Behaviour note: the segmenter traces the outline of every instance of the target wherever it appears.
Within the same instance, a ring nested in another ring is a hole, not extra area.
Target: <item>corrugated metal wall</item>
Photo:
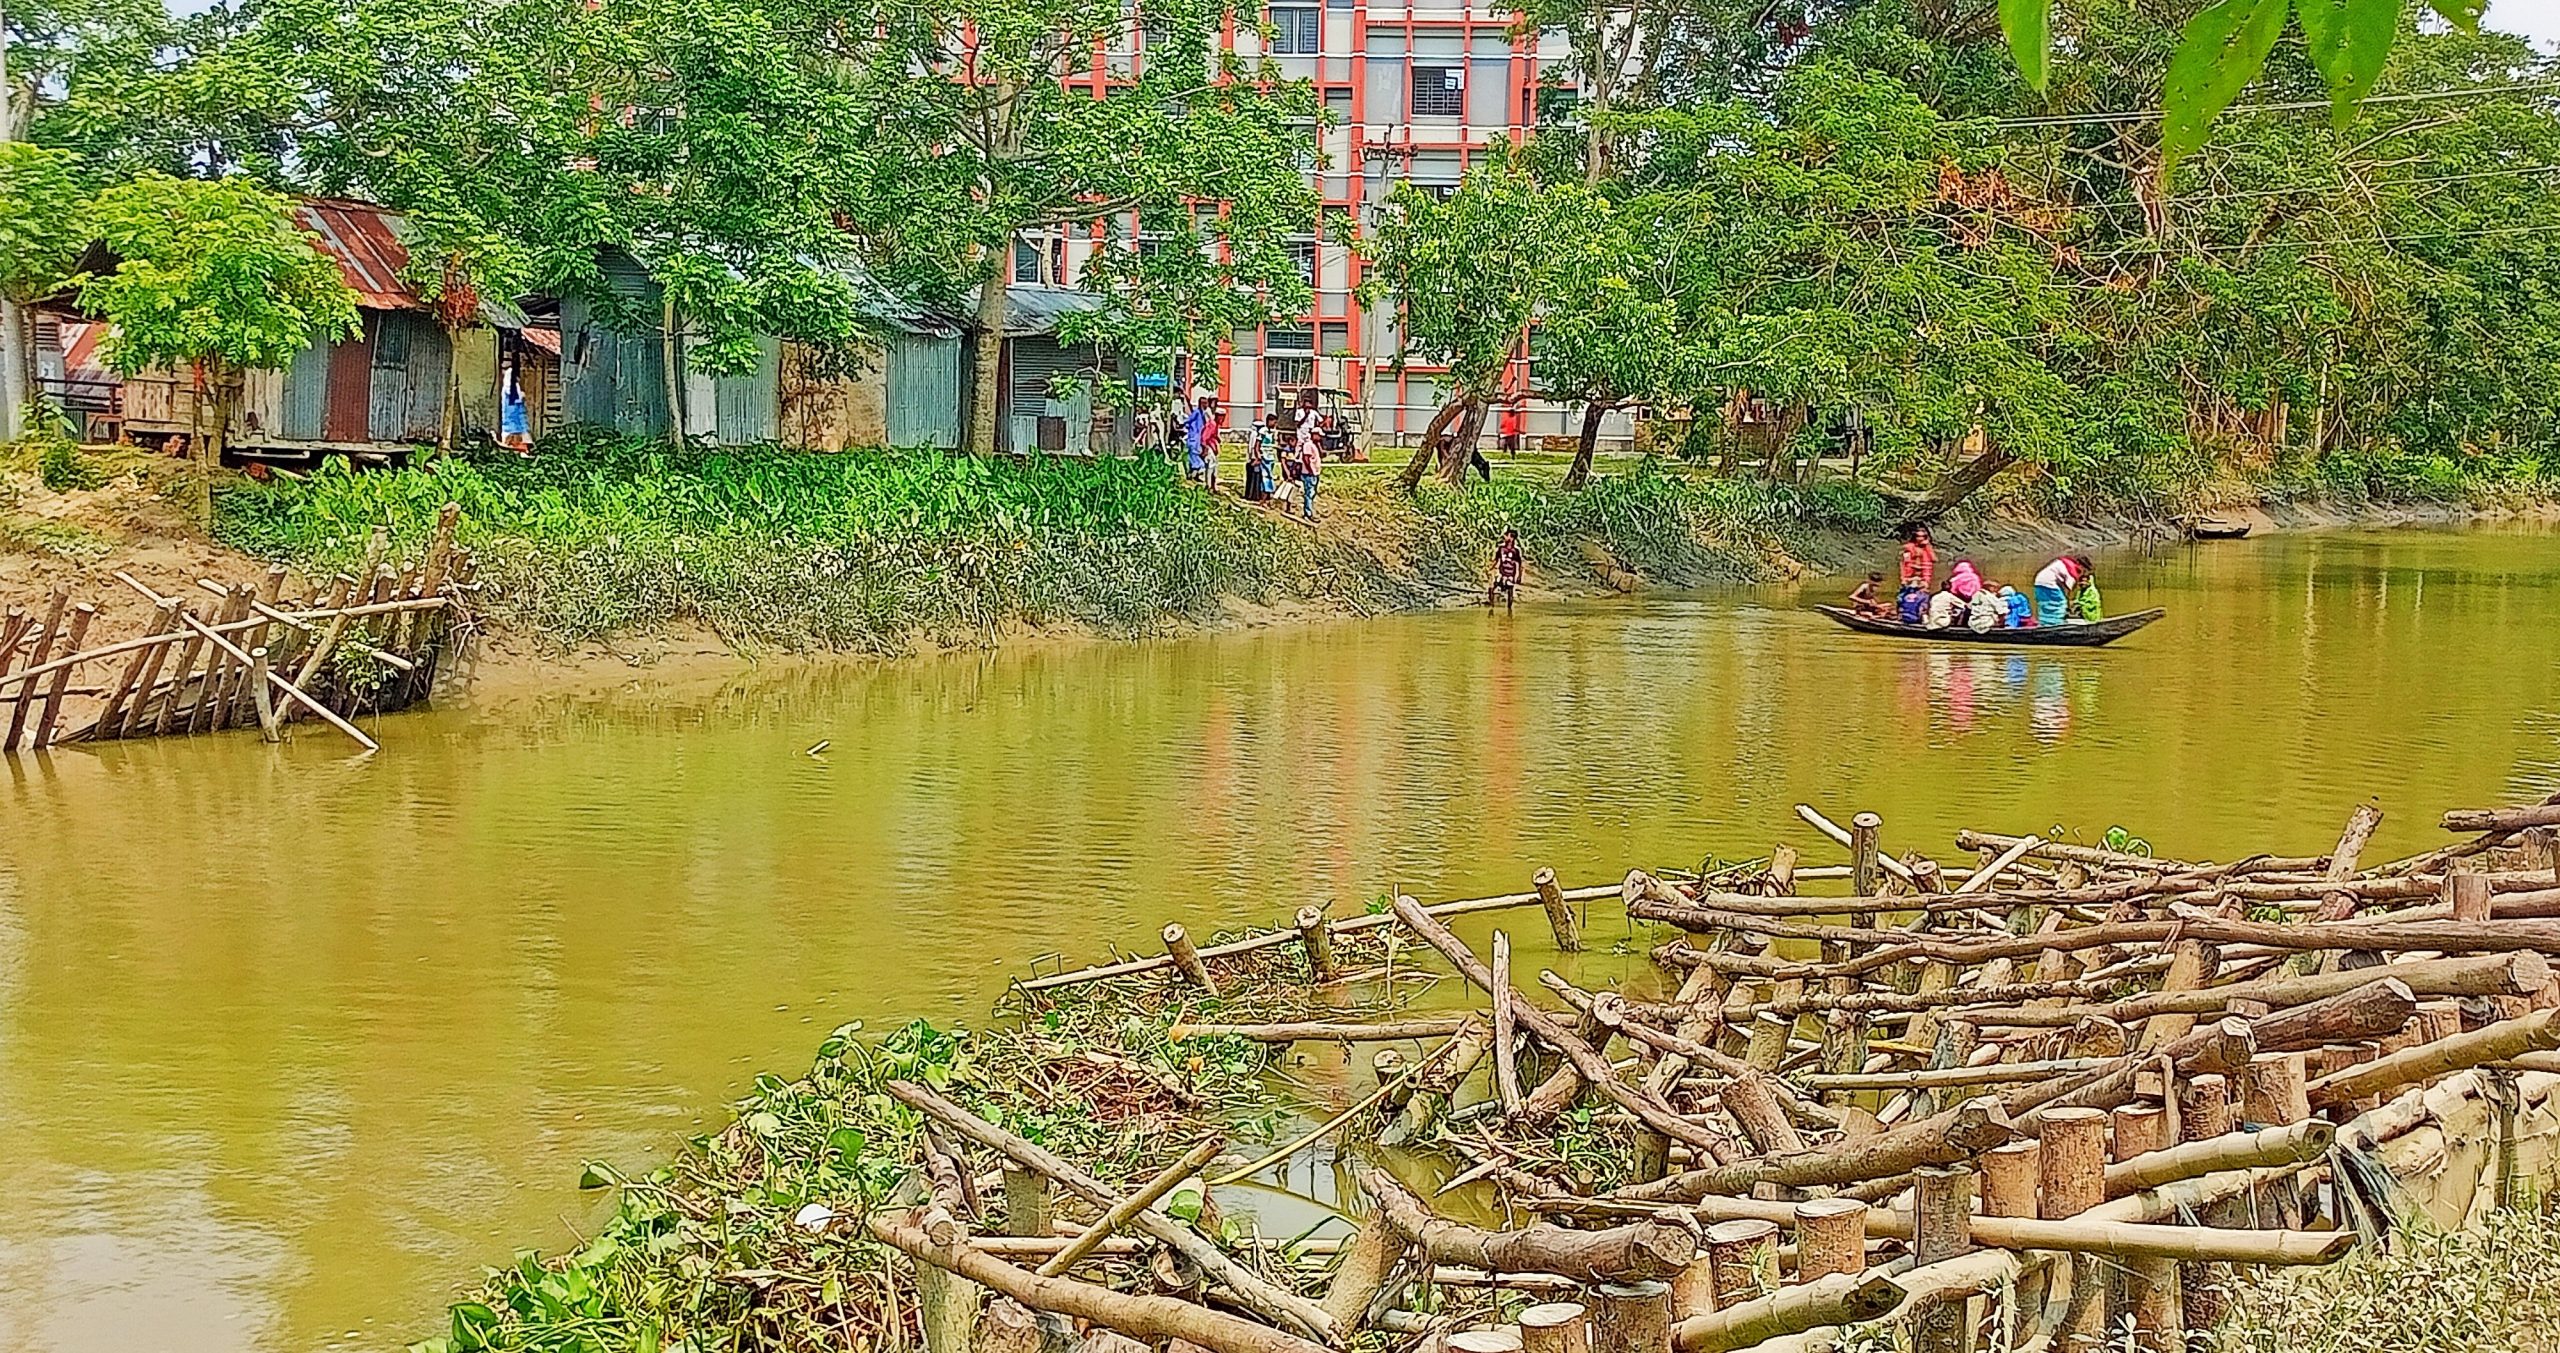
[[[626,334],[609,327],[584,300],[570,296],[561,301],[563,411],[568,421],[606,426],[625,433],[662,436],[668,428],[663,355],[657,330]],[[626,256],[610,252],[602,262],[606,280],[617,290],[656,304],[656,285]]]
[[[895,447],[931,447],[956,450],[961,440],[961,343],[957,336],[945,337],[901,334],[890,341],[886,358],[888,442]]]
[[[745,375],[716,377],[713,383],[713,433],[721,444],[731,446],[773,442],[778,436],[778,396],[780,340],[759,335],[757,367]]]
[[[451,355],[446,335],[432,319],[418,312],[380,311],[365,314],[372,328],[371,383],[367,423],[372,440],[380,442],[434,442],[441,438]]]
[[[1066,349],[1050,337],[1027,335],[1006,340],[1008,369],[1007,384],[1006,450],[1017,453],[1041,450],[1081,455],[1090,452],[1091,392],[1078,388],[1068,400],[1051,397],[1056,380],[1075,377],[1087,371],[1093,359],[1090,349]]]

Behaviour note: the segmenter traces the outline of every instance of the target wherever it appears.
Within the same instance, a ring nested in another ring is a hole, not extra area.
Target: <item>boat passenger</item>
[[[2027,598],[2012,587],[2004,585],[1998,591],[2007,613],[2005,623],[2008,628],[2021,629],[2034,627],[2035,621],[2031,604]]]
[[[1886,608],[1880,596],[1880,585],[1883,579],[1881,572],[1871,571],[1849,596],[1849,601],[1856,615],[1865,618],[1881,619],[1887,616]]]
[[[1966,623],[1974,632],[1981,633],[2001,628],[2006,618],[2007,609],[1993,584],[1982,583],[1967,602]]]
[[[1905,531],[1901,557],[1899,580],[1904,587],[1917,586],[1925,596],[1935,588],[1936,553],[1929,530],[1925,525],[1913,525]]]
[[[1907,581],[1901,587],[1897,597],[1896,614],[1901,623],[1916,626],[1922,623],[1928,603],[1928,594],[1923,588]]]
[[[1949,574],[1948,587],[1959,599],[1969,603],[1985,586],[1974,564],[1968,559],[1961,559],[1955,565]]]
[[[2086,555],[2058,556],[2036,575],[2034,582],[2034,613],[2039,625],[2065,624],[2069,619],[2068,604],[2070,595],[2091,576],[2092,569]]]
[[[1934,630],[1952,629],[1961,623],[1966,614],[1966,603],[1951,590],[1942,589],[1931,597],[1925,619],[1925,627]]]
[[[2094,622],[2104,618],[2103,600],[2093,576],[2083,581],[2073,597],[2072,612],[2075,619],[2085,622]]]

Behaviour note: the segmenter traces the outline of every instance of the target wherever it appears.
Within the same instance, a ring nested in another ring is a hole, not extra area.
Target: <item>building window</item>
[[[1415,120],[1427,118],[1457,119],[1463,114],[1464,68],[1460,66],[1417,66],[1413,70],[1411,98],[1412,115]]]
[[[1269,351],[1277,353],[1313,353],[1312,334],[1306,325],[1274,325],[1268,327],[1266,345]]]
[[[1347,355],[1351,350],[1349,326],[1347,322],[1329,322],[1318,325],[1318,350],[1324,354],[1334,356]]]
[[[1312,239],[1293,239],[1286,242],[1285,247],[1302,280],[1312,284],[1316,275],[1316,242]]]
[[[1270,52],[1276,55],[1315,55],[1320,53],[1320,11],[1313,7],[1275,6],[1268,11],[1275,31]]]
[[[1324,97],[1325,107],[1334,115],[1338,122],[1348,123],[1352,115],[1354,94],[1350,88],[1338,87],[1326,90]]]
[[[1314,357],[1308,354],[1290,355],[1274,353],[1265,357],[1266,386],[1274,391],[1311,385],[1314,379]]]

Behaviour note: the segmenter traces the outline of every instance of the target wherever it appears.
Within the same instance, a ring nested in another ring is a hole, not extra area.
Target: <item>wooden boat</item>
[[[2232,522],[2215,519],[2204,519],[2192,523],[2189,530],[2191,537],[2198,540],[2224,540],[2244,538],[2251,532],[2251,524],[2247,522]]]
[[[2019,629],[1997,629],[1979,632],[1963,627],[1939,630],[1903,624],[1898,621],[1861,617],[1848,608],[1820,604],[1814,609],[1842,626],[1860,632],[1900,638],[1953,643],[2033,646],[2092,647],[2104,645],[2133,633],[2163,616],[2163,609],[2151,608],[2095,621]]]

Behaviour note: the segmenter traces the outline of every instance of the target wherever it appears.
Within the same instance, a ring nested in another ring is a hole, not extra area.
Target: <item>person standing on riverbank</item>
[[[1184,437],[1190,476],[1212,492],[1216,490],[1218,423],[1215,397],[1201,396],[1184,421]]]
[[[1316,521],[1315,506],[1319,488],[1323,435],[1312,392],[1302,392],[1297,413],[1295,459],[1304,519],[1311,524]]]

